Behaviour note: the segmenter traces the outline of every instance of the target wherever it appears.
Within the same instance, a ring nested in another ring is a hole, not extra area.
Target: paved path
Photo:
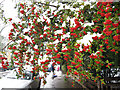
[[[65,75],[61,73],[63,72],[60,71],[55,71],[55,74],[58,76],[53,79],[52,78],[52,72],[50,72],[50,73],[46,79],[47,80],[47,84],[43,86],[43,84],[41,84],[41,88],[45,90],[45,88],[52,88],[53,89],[54,88],[54,90],[57,90],[55,88],[57,88],[57,89],[60,88],[64,89],[67,88],[73,88],[72,85],[72,80],[70,77],[66,82],[65,79]],[[77,83],[76,82],[75,87],[78,87],[76,88],[81,87],[78,83]]]

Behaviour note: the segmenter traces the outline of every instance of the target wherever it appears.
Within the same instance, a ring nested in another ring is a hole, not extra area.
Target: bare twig
[[[4,0],[0,2],[0,4],[1,4],[6,0]]]
[[[1,49],[2,51],[12,42],[18,39],[18,37],[16,37],[17,38],[7,43],[7,45],[3,46],[5,47]],[[18,36],[22,33],[22,31],[17,35]]]
[[[6,43],[8,44],[4,46],[5,47],[1,49],[2,51],[13,41],[8,42],[10,43]]]
[[[43,3],[39,2],[34,2],[36,3],[48,6],[56,7],[57,9],[57,6],[48,4]]]
[[[99,25],[103,26],[103,24],[96,24],[94,25]]]

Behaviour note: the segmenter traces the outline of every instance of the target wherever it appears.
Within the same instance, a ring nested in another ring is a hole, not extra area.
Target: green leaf
[[[109,63],[108,59],[107,61],[106,59],[106,63]]]

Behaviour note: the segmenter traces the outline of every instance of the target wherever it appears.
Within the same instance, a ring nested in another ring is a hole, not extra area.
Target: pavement
[[[64,74],[60,71],[55,71],[55,75],[56,75],[58,76],[53,79],[52,78],[53,73],[51,72],[49,72],[49,74],[46,79],[47,82],[46,85],[43,85],[42,81],[41,84],[41,88],[40,86],[41,89],[40,90],[44,89],[42,90],[44,90],[48,88],[50,89],[51,88],[53,89],[51,90],[55,89],[53,90],[63,89],[61,90],[65,89],[65,90],[69,88],[70,89],[72,89],[73,88],[72,85],[72,80],[73,82],[72,78],[68,78],[68,80],[65,80],[65,76],[66,78],[65,74]],[[80,84],[76,83],[75,82],[75,87],[74,88],[81,88]]]

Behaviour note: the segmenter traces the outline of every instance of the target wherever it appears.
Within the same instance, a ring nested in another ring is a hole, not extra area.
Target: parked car
[[[0,80],[0,90],[6,90],[7,89],[8,90],[8,88],[20,89],[24,90],[22,89],[28,90],[32,90],[30,89],[36,88],[36,89],[40,88],[41,80],[39,78],[39,73],[35,74],[34,75],[34,76],[38,77],[34,80],[33,78],[33,73],[30,72],[32,71],[25,71],[25,77],[23,78],[24,77],[18,78],[17,79],[16,73],[14,68],[13,70],[4,77],[1,79]]]

